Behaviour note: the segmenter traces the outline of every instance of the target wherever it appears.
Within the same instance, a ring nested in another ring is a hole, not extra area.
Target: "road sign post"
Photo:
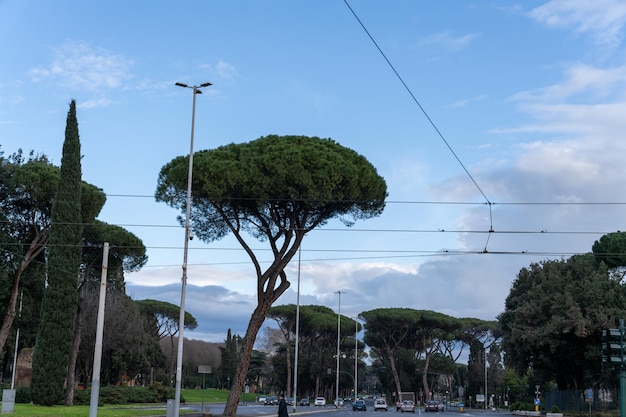
[[[208,372],[209,375],[212,371],[212,370],[211,366],[207,365],[199,365],[198,368],[198,373],[201,373],[203,376],[202,397],[202,410],[203,414],[205,413],[204,400],[204,393],[206,386],[205,381],[205,377]]]

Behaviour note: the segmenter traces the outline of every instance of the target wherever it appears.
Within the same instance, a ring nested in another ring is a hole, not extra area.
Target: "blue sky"
[[[388,182],[389,202],[382,216],[346,228],[334,222],[304,238],[300,271],[301,303],[338,307],[337,291],[342,290],[341,313],[350,316],[377,307],[405,307],[434,310],[459,317],[497,318],[517,271],[533,262],[587,252],[602,234],[625,229],[626,61],[624,46],[626,3],[616,0],[488,1],[441,0],[436,2],[351,0],[289,1],[161,1],[105,2],[0,0],[0,147],[7,155],[20,148],[42,152],[59,164],[69,101],[76,98],[83,156],[83,179],[102,188],[109,197],[98,219],[127,228],[141,238],[148,249],[149,261],[144,269],[127,277],[128,293],[135,298],[155,298],[179,304],[184,235],[173,209],[153,200],[159,168],[175,157],[189,153],[192,94],[174,83],[214,83],[196,98],[195,150],[252,140],[268,134],[327,136],[365,156]],[[190,242],[187,307],[201,325],[186,337],[222,342],[228,328],[243,335],[255,301],[255,275],[247,257],[231,237],[216,243]],[[298,268],[294,261],[287,270],[293,286],[277,303],[294,303]]]

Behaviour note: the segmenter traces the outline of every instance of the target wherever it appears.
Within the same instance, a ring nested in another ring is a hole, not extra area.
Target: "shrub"
[[[128,387],[120,386],[109,385],[100,387],[99,396],[99,403],[106,404],[128,404],[129,396],[129,392]]]
[[[15,395],[15,402],[18,403],[27,404],[31,403],[32,400],[30,386],[24,385],[26,386],[21,386],[17,387]]]
[[[175,392],[173,388],[164,385],[160,383],[154,383],[149,386],[150,391],[153,392],[154,398],[153,402],[167,402],[167,398],[174,398]],[[185,402],[183,398],[181,398],[181,402]]]
[[[175,392],[173,388],[163,385],[158,382],[147,387],[133,387],[109,385],[100,387],[99,394],[98,405],[109,404],[149,403],[162,403],[175,396]],[[79,405],[86,405],[90,403],[91,397],[91,389],[76,390],[74,397],[74,404]],[[186,402],[181,395],[181,403]]]
[[[91,391],[90,389],[85,389],[81,390],[75,390],[74,395],[74,405],[89,405],[90,403]]]
[[[558,406],[557,405],[553,405],[551,408],[551,412],[554,413],[559,413],[560,411]]]

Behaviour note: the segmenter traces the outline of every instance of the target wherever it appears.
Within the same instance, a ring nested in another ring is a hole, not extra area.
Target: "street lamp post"
[[[174,417],[179,417],[182,371],[183,349],[185,314],[185,300],[186,294],[187,272],[188,243],[192,236],[190,226],[190,213],[192,190],[193,154],[194,144],[195,110],[196,104],[196,95],[202,93],[201,88],[213,85],[208,82],[195,86],[191,86],[178,82],[175,85],[180,87],[191,88],[193,92],[191,131],[188,171],[187,193],[186,200],[185,234],[184,243],[184,251],[182,268],[181,291],[181,296],[179,322],[179,332],[177,358],[176,379],[175,394]]]
[[[301,259],[301,245],[298,252],[298,264],[297,287],[297,292],[296,315],[295,355],[294,364],[293,391],[292,395],[293,399],[293,411],[295,414],[296,410],[298,397],[297,393],[298,373],[299,347],[300,307],[300,281]]]
[[[341,324],[340,320],[341,316],[341,297],[342,291],[337,291],[338,297],[338,324],[337,343],[336,366],[336,388],[335,405],[338,409],[339,405],[339,389],[340,357],[340,344]]]
[[[358,390],[358,337],[357,339],[358,331],[358,322],[355,317],[355,351],[354,356],[355,354],[354,369],[354,396],[353,401],[355,401],[357,396]]]
[[[487,377],[487,350],[485,346],[484,358],[485,360],[484,369],[485,367],[485,382],[484,380],[485,388],[484,405],[485,411],[487,408],[487,401],[488,395],[487,390],[488,392]]]

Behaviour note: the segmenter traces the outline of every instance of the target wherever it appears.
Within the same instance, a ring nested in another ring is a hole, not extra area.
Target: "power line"
[[[452,154],[488,204],[492,204],[490,200],[483,191],[479,185],[453,149],[442,133],[413,93],[399,73],[370,33],[364,24],[349,4],[347,0],[344,0],[344,2],[355,18],[391,69],[424,115],[430,124]]]

